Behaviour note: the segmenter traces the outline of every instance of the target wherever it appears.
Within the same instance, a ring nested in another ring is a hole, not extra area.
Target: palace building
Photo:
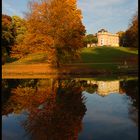
[[[118,34],[114,34],[110,33],[106,30],[104,29],[100,29],[102,30],[98,31],[97,35],[96,33],[98,39],[98,43],[97,46],[108,46],[119,47],[119,35]]]

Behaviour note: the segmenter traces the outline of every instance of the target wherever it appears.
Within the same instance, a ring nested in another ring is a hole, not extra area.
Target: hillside
[[[71,74],[78,75],[92,75],[103,74],[107,75],[114,74],[136,74],[138,71],[138,51],[130,48],[119,48],[104,47],[100,48],[86,48],[82,49],[81,56],[81,60],[79,60],[75,61],[70,64],[65,64],[60,67],[60,68],[56,69],[55,67],[51,67],[47,62],[47,55],[44,53],[33,54],[29,55],[26,57],[18,60],[11,63],[7,63],[2,66],[2,77],[5,78],[30,78],[28,77],[35,78],[43,77],[45,78],[49,76],[47,75],[65,74],[63,75],[68,74],[73,75]]]
[[[129,63],[133,63],[137,64],[138,60],[138,50],[130,48],[118,47],[119,48],[105,47],[100,47],[102,48],[97,47],[95,48],[83,48],[81,52],[81,60],[78,60],[74,62],[77,63],[124,63],[124,61],[125,61]],[[8,64],[32,64],[43,63],[47,63],[47,54],[43,53],[37,53],[29,55],[24,58],[23,58]]]

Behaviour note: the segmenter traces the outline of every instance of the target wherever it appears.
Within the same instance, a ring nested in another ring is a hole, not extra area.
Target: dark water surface
[[[138,96],[138,82],[137,78],[130,78],[126,78],[118,79],[106,80],[91,78],[58,79],[6,79],[2,80],[2,140],[138,140],[138,102],[139,104]]]

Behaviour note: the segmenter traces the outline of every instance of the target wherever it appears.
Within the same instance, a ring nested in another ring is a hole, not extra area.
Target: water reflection
[[[35,79],[23,80],[15,79],[11,80],[2,80],[2,114],[4,118],[6,114],[9,119],[11,114],[13,114],[21,116],[24,114],[25,118],[20,121],[20,125],[25,131],[22,136],[25,135],[27,139],[42,140],[85,140],[83,139],[91,140],[98,139],[95,135],[93,138],[93,133],[89,133],[89,131],[87,136],[86,134],[90,127],[91,129],[91,124],[89,124],[87,129],[84,124],[84,119],[98,116],[97,111],[94,111],[94,109],[98,110],[101,105],[96,102],[100,102],[99,96],[103,99],[108,96],[108,101],[119,100],[124,102],[119,104],[123,108],[123,104],[128,107],[127,115],[137,126],[138,122],[138,89],[137,80],[129,80],[131,81],[124,80],[104,81],[100,81],[85,79],[84,80],[78,79],[70,79],[66,80],[58,79]],[[100,116],[101,120],[105,119],[104,115],[109,113],[109,107],[105,107],[104,101],[102,99],[102,104],[107,111]],[[7,139],[4,135],[10,133],[3,128],[3,139]],[[125,136],[129,140],[129,138],[137,139],[137,136],[133,136],[129,137]],[[3,126],[7,125],[7,129],[9,127],[4,120]],[[120,95],[114,97],[109,95],[113,94]],[[18,137],[18,139],[25,139],[25,137]],[[94,124],[92,127],[96,127],[96,124],[93,120]],[[98,132],[102,137],[102,132],[98,131]],[[118,113],[122,111],[119,107]],[[137,134],[137,127],[134,134]],[[110,102],[113,108],[113,102]],[[121,119],[118,114],[118,120]],[[110,137],[106,137],[112,139],[110,133]],[[16,139],[12,137],[8,139]],[[90,104],[87,103],[91,100]],[[92,97],[94,94],[94,100]],[[88,109],[92,107],[92,110]],[[92,93],[90,97],[88,96]],[[15,116],[11,116],[14,118]],[[112,121],[108,119],[108,121]],[[94,128],[92,128],[95,132]]]
[[[105,96],[111,94],[109,93],[117,92],[118,94],[119,90],[120,84],[119,80],[111,81],[102,81],[88,80],[87,83],[94,86],[95,85],[98,87],[96,91],[97,91],[97,93],[101,96]]]
[[[82,89],[79,84],[74,81],[76,80],[64,80],[66,81],[60,80],[51,79],[49,80],[38,80],[37,84],[36,82],[32,84],[26,83],[32,81],[26,81],[21,84],[23,85],[19,85],[15,88],[11,89],[11,93],[12,95],[3,108],[3,114],[5,114],[9,113],[9,110],[17,114],[17,113],[21,113],[22,109],[27,109],[29,113],[27,119],[22,124],[27,132],[28,133],[29,133],[31,138],[33,139],[42,140],[40,139],[46,140],[44,139],[53,140],[67,140],[65,139],[77,140],[78,138],[78,134],[82,129],[82,119],[86,111],[86,108],[84,102],[85,99],[82,95]],[[25,84],[30,85],[31,86],[24,86]],[[36,86],[33,85],[36,84]]]
[[[129,111],[129,117],[132,118],[130,119],[134,121],[137,126],[138,124],[138,107],[139,101],[138,86],[138,81],[134,80],[128,81],[127,82],[124,80],[120,82],[120,88],[122,92],[127,94],[127,98],[128,97],[130,102],[128,107]]]

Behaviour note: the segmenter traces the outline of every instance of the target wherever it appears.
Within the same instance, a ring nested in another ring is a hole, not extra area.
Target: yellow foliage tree
[[[79,51],[83,46],[83,40],[82,42],[85,32],[85,28],[82,23],[82,18],[81,11],[77,8],[76,4],[76,0],[44,0],[40,2],[34,2],[30,3],[30,11],[27,15],[27,32],[25,37],[23,41],[20,45],[15,46],[12,53],[17,54],[21,57],[27,54],[40,51],[46,52],[48,56],[48,62],[49,62],[58,66],[59,67],[61,63],[67,62],[79,57]]]

